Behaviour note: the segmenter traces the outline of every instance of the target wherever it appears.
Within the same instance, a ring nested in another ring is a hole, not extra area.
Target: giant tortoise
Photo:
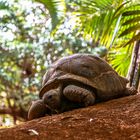
[[[128,80],[125,78],[121,76],[115,71],[113,69],[107,62],[100,58],[96,56],[94,56],[90,54],[75,54],[70,56],[64,57],[53,63],[45,74],[43,78],[42,88],[41,89],[39,95],[40,99],[36,101],[31,106],[28,113],[28,117],[30,120],[36,118],[41,117],[46,115],[44,114],[48,114],[50,115],[55,113],[59,113],[81,107],[90,106],[98,102],[110,100],[111,99],[120,97],[130,95],[136,94],[137,92],[134,88],[130,87],[130,88],[126,87]]]

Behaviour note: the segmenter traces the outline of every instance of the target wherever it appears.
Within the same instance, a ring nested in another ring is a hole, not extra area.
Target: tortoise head
[[[44,103],[45,104],[51,108],[49,109],[55,110],[59,108],[60,106],[60,91],[58,87],[57,89],[53,89],[48,91],[45,93],[44,94],[42,98],[42,99]]]

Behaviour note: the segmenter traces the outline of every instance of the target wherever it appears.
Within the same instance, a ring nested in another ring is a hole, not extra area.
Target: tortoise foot
[[[130,88],[126,88],[125,93],[125,95],[134,95],[138,93],[138,91],[133,87],[128,87]]]
[[[91,91],[84,88],[79,87],[74,85],[69,85],[65,87],[63,91],[64,96],[69,100],[75,102],[79,103],[83,103],[84,105],[85,106],[89,106],[94,104],[95,102],[95,94]]]
[[[28,120],[31,120],[36,118],[43,117],[47,114],[49,114],[50,111],[48,107],[47,109],[47,107],[43,102],[42,100],[38,100],[34,102],[29,109],[28,114]]]

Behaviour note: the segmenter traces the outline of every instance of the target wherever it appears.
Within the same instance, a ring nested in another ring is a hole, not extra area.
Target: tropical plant
[[[71,17],[71,21],[72,19],[74,24],[75,22],[74,30],[76,27],[77,31],[77,34],[81,34],[82,36],[88,40],[92,40],[96,46],[101,46],[99,45],[106,46],[108,49],[108,58],[112,66],[122,75],[126,76],[128,71],[128,68],[130,64],[131,56],[134,44],[135,41],[139,41],[140,37],[140,31],[139,33],[140,25],[140,2],[137,0],[129,1],[131,0],[115,0],[117,1],[111,0],[81,0],[75,1],[67,0],[65,5],[64,3],[63,8],[66,4],[67,6],[67,12],[66,14],[64,10],[62,14],[61,12],[62,18],[66,15],[70,13]],[[44,5],[51,5],[55,4],[55,10],[54,14],[60,12],[57,8],[60,3],[62,4],[62,0],[52,0],[48,2],[48,1],[43,0]],[[55,16],[51,16],[53,22]],[[49,10],[49,6],[47,7]],[[113,52],[115,51],[116,53]]]
[[[53,20],[52,21],[52,30],[55,29],[58,24],[62,23],[63,18],[64,20],[66,10],[65,1],[66,0],[56,0],[52,1],[48,0],[38,0],[38,2],[40,2],[44,4],[49,11],[50,15]]]
[[[107,53],[107,61],[122,75],[126,75],[129,67],[130,61],[135,64],[129,72],[132,75],[130,81],[134,81],[139,73],[139,65],[137,62],[138,57],[139,43],[140,36],[139,29],[140,20],[139,1],[107,0],[65,0],[37,0],[45,5],[47,9],[40,3],[32,2],[32,0],[21,0],[11,0],[13,1],[0,0],[0,21],[1,19],[0,28],[1,28],[0,35],[0,109],[0,119],[6,120],[7,116],[4,114],[9,114],[13,117],[15,121],[20,118],[26,119],[28,107],[31,100],[36,99],[41,85],[41,80],[43,75],[48,67],[48,65],[57,59],[62,56],[69,55],[75,53],[90,53],[104,57]],[[131,55],[134,56],[135,60],[131,60]],[[51,16],[51,22],[49,21]],[[134,46],[134,41],[136,42]]]
[[[1,7],[0,12],[1,13],[0,18],[1,21],[0,26],[1,30],[0,31],[0,123],[4,122],[6,125],[10,117],[15,123],[18,120],[22,120],[22,121],[27,119],[27,113],[29,106],[33,100],[37,99],[39,90],[41,86],[42,77],[48,68],[49,64],[53,62],[60,57],[74,53],[81,52],[89,52],[95,48],[91,49],[92,43],[83,39],[80,35],[75,38],[75,34],[78,32],[75,30],[72,32],[66,24],[60,27],[56,34],[52,36],[50,33],[51,29],[51,25],[50,18],[48,12],[41,3],[34,3],[30,0],[24,0],[24,4],[22,0],[14,0],[12,1],[3,1],[0,3]],[[106,49],[102,48],[94,51],[96,55],[100,53],[103,57],[105,51],[106,54]]]

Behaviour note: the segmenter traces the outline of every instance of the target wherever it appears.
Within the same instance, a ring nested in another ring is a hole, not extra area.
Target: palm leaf
[[[138,22],[138,24],[131,27],[129,27],[122,32],[119,36],[120,37],[124,36],[131,33],[131,32],[135,32],[140,29],[140,24]]]
[[[43,3],[48,10],[50,14],[52,21],[52,30],[56,28],[56,26],[60,24],[64,18],[65,17],[66,9],[65,0],[35,0],[42,3]]]
[[[133,47],[129,48],[131,47],[127,47],[125,48],[113,49],[110,51],[108,59],[113,68],[121,75],[124,76],[128,75],[127,74],[130,63],[132,48]]]
[[[137,31],[138,33],[140,29],[140,5],[138,4],[134,4],[136,5],[131,5],[127,7],[125,11],[123,12],[121,22],[121,26],[119,34],[119,36],[117,37],[122,38],[123,36],[124,40],[123,45],[121,45],[122,48],[122,46],[124,47],[133,43],[136,41],[140,40],[140,36],[139,32],[137,35]]]
[[[140,20],[140,16],[136,16],[138,17],[135,17],[131,19],[126,20],[122,25],[122,26],[127,25],[138,23]]]
[[[118,30],[117,29],[119,25],[120,17],[121,14],[124,9],[125,5],[128,4],[128,1],[124,3],[123,2],[122,0],[118,0],[115,2],[112,0],[81,0],[79,11],[78,9],[76,13],[75,11],[75,17],[76,15],[79,21],[78,27],[81,29],[79,30],[84,32],[84,37],[94,38],[92,39],[96,42],[99,42],[99,44],[104,45],[108,47],[112,44],[116,36]],[[115,34],[114,32],[115,29]],[[113,37],[114,39],[111,38]]]
[[[130,10],[132,11],[127,11],[122,14],[122,16],[128,16],[135,15],[139,15],[140,14],[140,10]],[[139,5],[138,4],[138,6],[139,6]]]
[[[135,42],[136,41],[140,40],[140,31],[139,33],[132,37],[129,41],[125,43],[122,47],[126,47],[126,46],[131,44]]]

